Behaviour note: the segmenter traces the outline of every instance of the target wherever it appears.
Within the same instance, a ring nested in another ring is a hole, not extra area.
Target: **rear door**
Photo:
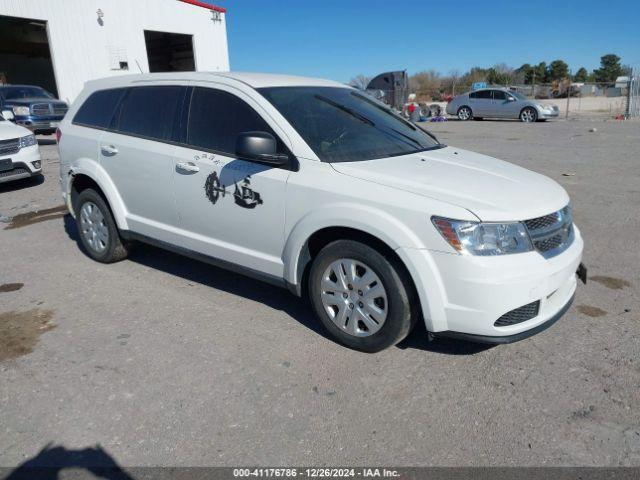
[[[491,90],[477,90],[479,91],[473,92],[469,95],[470,99],[470,104],[474,117],[487,117],[491,116],[492,112],[492,99]]]
[[[100,140],[100,162],[111,178],[124,202],[130,227],[135,232],[162,240],[167,229],[177,226],[177,215],[175,202],[171,194],[173,175],[175,147],[172,143],[176,138],[179,127],[180,113],[187,89],[183,86],[168,85],[166,86],[144,86],[128,88],[116,111],[112,125]]]
[[[282,259],[284,232],[286,185],[291,171],[288,167],[275,167],[237,158],[235,154],[235,142],[239,133],[251,131],[266,131],[278,139],[280,153],[286,153],[295,161],[283,139],[288,143],[284,133],[251,97],[231,87],[220,85],[216,88],[200,86],[193,87],[188,109],[189,115],[183,146],[177,147],[173,174],[175,194],[183,237],[180,243],[189,249],[281,279],[283,274]]]

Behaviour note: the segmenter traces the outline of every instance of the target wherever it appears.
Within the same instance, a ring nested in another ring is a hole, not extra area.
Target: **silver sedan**
[[[560,109],[554,105],[544,105],[517,92],[499,88],[478,90],[455,96],[445,109],[448,114],[457,116],[461,120],[489,118],[500,118],[519,119],[523,122],[534,122],[551,118],[558,118]]]

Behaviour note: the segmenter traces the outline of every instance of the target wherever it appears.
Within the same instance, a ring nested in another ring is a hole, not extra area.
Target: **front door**
[[[239,133],[250,131],[266,131],[281,139],[285,137],[276,125],[267,123],[260,113],[260,106],[246,95],[233,89],[225,90],[206,87],[194,87],[191,95],[188,121],[183,146],[176,147],[175,157],[174,186],[183,245],[193,250],[273,277],[282,278],[283,272],[282,255],[284,236],[286,184],[291,171],[287,168],[275,167],[235,158],[235,142]],[[287,147],[279,140],[282,153],[288,153]]]
[[[100,163],[107,172],[118,190],[127,211],[127,220],[131,229],[137,233],[161,239],[168,228],[177,226],[177,213],[174,200],[170,194],[173,177],[174,152],[176,147],[169,142],[173,141],[180,110],[187,88],[179,86],[142,86],[132,88],[127,91],[116,112],[111,131],[105,131],[100,140]]]

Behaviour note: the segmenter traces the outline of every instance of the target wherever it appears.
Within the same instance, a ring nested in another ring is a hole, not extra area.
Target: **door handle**
[[[101,151],[103,155],[108,156],[112,156],[117,154],[118,150],[115,146],[111,145],[102,145],[101,147]]]
[[[192,162],[180,162],[176,164],[176,169],[185,172],[192,173],[199,172],[199,169],[200,170],[198,166]]]

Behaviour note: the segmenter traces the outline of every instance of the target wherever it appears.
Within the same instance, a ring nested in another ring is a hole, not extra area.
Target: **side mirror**
[[[2,112],[2,116],[5,120],[10,121],[14,120],[15,117],[14,116],[13,112],[9,110],[3,110]]]
[[[267,132],[255,131],[244,132],[239,135],[236,141],[236,154],[238,157],[272,165],[281,165],[285,164],[290,160],[287,155],[277,153],[277,142],[274,136]]]
[[[508,96],[507,99],[507,101],[512,102],[512,101],[516,101],[515,97],[511,96]]]

